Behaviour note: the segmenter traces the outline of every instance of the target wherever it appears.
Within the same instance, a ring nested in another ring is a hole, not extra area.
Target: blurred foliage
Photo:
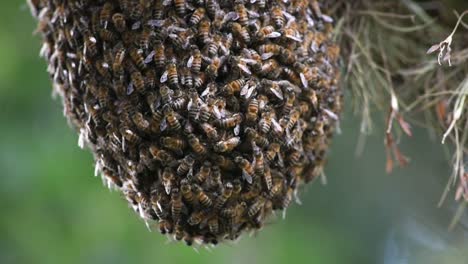
[[[117,192],[111,192],[104,188],[99,178],[93,176],[92,154],[77,148],[77,134],[70,128],[62,114],[60,102],[51,98],[51,86],[45,70],[46,65],[38,55],[40,47],[39,39],[32,34],[35,24],[23,0],[3,1],[0,11],[0,186],[0,263],[187,263],[408,263],[466,263],[468,248],[467,222],[465,217],[454,231],[448,233],[447,228],[456,205],[435,208],[444,187],[448,166],[438,142],[432,142],[425,131],[415,129],[412,139],[405,139],[402,150],[412,158],[410,165],[389,175],[385,174],[385,158],[381,136],[384,132],[378,129],[367,139],[367,144],[361,157],[355,158],[356,140],[359,136],[359,122],[346,113],[342,123],[343,134],[336,136],[326,170],[328,184],[324,186],[318,181],[301,192],[302,206],[294,205],[289,209],[285,221],[279,215],[259,233],[244,237],[237,243],[225,244],[209,250],[201,247],[198,253],[186,246],[169,242],[155,231],[149,232]]]

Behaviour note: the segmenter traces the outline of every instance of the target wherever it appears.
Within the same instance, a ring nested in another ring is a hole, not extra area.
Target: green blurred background
[[[181,243],[170,242],[155,231],[149,232],[142,221],[134,214],[117,192],[106,189],[99,178],[93,176],[93,161],[90,153],[79,149],[77,145],[78,136],[66,123],[59,100],[52,100],[50,82],[46,73],[46,65],[38,55],[40,47],[39,37],[32,34],[35,24],[24,1],[1,1],[0,13],[0,263],[193,263],[415,263],[468,263],[467,215],[455,231],[446,231],[456,207],[451,196],[443,208],[435,208],[450,172],[443,149],[438,142],[430,139],[427,131],[415,129],[413,138],[403,140],[402,149],[411,159],[410,165],[389,175],[384,172],[385,160],[382,131],[376,128],[374,135],[369,137],[362,156],[358,158],[354,155],[359,134],[359,120],[348,114],[344,115],[342,123],[343,133],[335,138],[327,168],[328,184],[324,186],[318,181],[304,189],[301,196],[303,204],[291,206],[284,221],[280,213],[260,232],[251,236],[245,235],[238,243],[227,243],[209,250],[201,246],[197,252]]]

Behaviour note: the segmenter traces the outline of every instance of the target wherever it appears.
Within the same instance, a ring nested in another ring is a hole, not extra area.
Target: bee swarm
[[[38,30],[42,35],[44,44],[40,54],[46,58],[55,91],[62,97],[65,114],[80,133],[79,145],[90,147],[95,157],[96,167],[108,184],[119,188],[134,209],[146,222],[157,221],[161,232],[191,245],[194,241],[214,244],[226,239],[235,240],[243,231],[259,229],[273,210],[286,210],[299,186],[312,180],[321,172],[334,127],[341,109],[342,93],[338,86],[338,65],[339,49],[332,40],[333,19],[321,12],[325,1],[252,0],[248,1],[185,0],[113,0],[29,0],[32,12],[38,19]]]

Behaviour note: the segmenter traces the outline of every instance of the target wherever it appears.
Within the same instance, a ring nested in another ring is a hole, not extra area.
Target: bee
[[[161,219],[163,220],[159,220],[158,224],[159,228],[161,234],[165,234],[167,233],[172,234],[173,232],[173,224],[169,220]]]
[[[264,206],[266,201],[267,200],[263,197],[258,197],[250,206],[248,209],[247,214],[250,218],[252,218],[257,215]]]
[[[206,12],[205,8],[201,7],[200,7],[195,10],[190,18],[189,23],[192,25],[197,25],[204,17]]]
[[[226,202],[231,196],[233,192],[233,187],[232,183],[228,182],[225,186],[221,194],[217,199],[214,205],[214,210],[218,211],[221,210],[221,209]]]
[[[258,117],[259,107],[259,103],[257,99],[256,98],[252,98],[249,102],[247,109],[246,117],[246,121],[249,122],[254,122],[256,121]]]
[[[164,112],[165,117],[170,128],[174,130],[179,130],[181,129],[181,125],[174,111],[169,105],[165,105],[163,109],[163,114]]]
[[[259,129],[261,133],[266,134],[270,131],[272,124],[272,120],[274,116],[274,112],[270,111],[268,111],[262,113],[262,117],[258,125],[259,125]]]
[[[205,146],[201,143],[199,138],[198,138],[193,134],[192,133],[187,136],[188,138],[189,145],[190,145],[195,153],[199,155],[205,155],[207,152],[207,150]]]
[[[277,32],[274,27],[269,25],[270,26],[267,26],[260,28],[256,34],[256,37],[259,42],[261,42],[265,40],[266,39],[270,39],[277,38],[281,36],[281,33]]]
[[[224,57],[220,58],[218,57],[213,58],[210,63],[207,67],[206,70],[207,75],[213,79],[215,79],[218,75],[219,70],[224,62]]]
[[[210,188],[214,189],[215,190],[219,190],[222,186],[222,180],[221,171],[219,166],[213,166],[212,169],[210,181]]]
[[[137,1],[139,2],[135,3],[129,8],[130,10],[129,14],[131,19],[136,21],[137,20],[142,16],[144,10],[144,6],[142,5],[142,1]]]
[[[285,16],[284,18],[282,7],[278,6],[274,6],[271,10],[271,17],[274,22],[274,23],[277,28],[281,28],[284,26],[285,22]]]
[[[272,78],[275,79],[281,74],[281,70],[282,70],[278,62],[274,59],[268,59],[262,66],[260,71],[262,74]]]
[[[178,241],[182,240],[184,236],[184,227],[181,219],[180,219],[176,222],[175,227],[174,239]]]
[[[183,203],[182,202],[182,198],[180,192],[178,188],[173,188],[171,192],[171,209],[172,217],[173,221],[176,221],[180,219]]]
[[[213,140],[217,140],[219,137],[218,132],[215,127],[211,125],[208,123],[202,123],[201,126],[204,132],[208,138],[208,139]]]
[[[235,22],[231,24],[231,29],[235,36],[243,43],[250,43],[251,38],[249,33],[247,29],[240,24]]]
[[[199,37],[202,43],[209,43],[211,39],[210,35],[211,29],[211,24],[209,20],[208,19],[204,19],[199,22],[199,23],[197,36]]]
[[[175,180],[175,176],[171,168],[167,167],[166,167],[163,172],[161,178],[161,182],[167,195],[169,195],[171,192],[173,185],[173,181]]]
[[[191,69],[191,71],[195,73],[199,73],[201,68],[202,60],[202,55],[199,49],[194,47],[192,53],[192,54],[187,63],[187,67]]]
[[[248,15],[247,10],[244,5],[243,3],[239,3],[234,6],[234,10],[235,10],[238,16],[238,20],[241,25],[243,26],[247,26],[248,22]]]
[[[233,43],[233,37],[231,33],[228,34],[223,36],[222,43],[221,41],[220,48],[223,53],[223,55],[229,55],[230,53],[231,48]]]
[[[121,75],[123,75],[124,70],[123,67],[122,63],[123,63],[126,53],[125,48],[121,45],[120,44],[116,51],[114,61],[112,67],[114,74]]]
[[[164,164],[167,164],[173,161],[174,161],[174,157],[167,151],[163,149],[161,149],[155,145],[151,145],[149,149],[150,152],[153,157],[157,160]]]
[[[205,3],[206,9],[209,15],[213,18],[215,17],[216,13],[219,9],[219,5],[217,0],[205,0]]]
[[[185,96],[181,96],[172,101],[171,106],[172,106],[174,110],[181,110],[185,108],[187,104],[187,97]]]
[[[178,76],[177,67],[175,62],[170,62],[167,68],[167,73],[170,86],[171,85],[175,87],[177,87],[179,80]]]
[[[271,43],[269,44],[265,44],[261,45],[258,47],[258,51],[261,55],[262,59],[265,60],[270,58],[275,55],[279,55],[281,51],[282,47],[280,45]]]
[[[198,200],[202,206],[207,208],[212,206],[213,204],[212,200],[211,199],[202,189],[199,185],[195,184],[192,187],[193,190]]]
[[[301,164],[303,156],[301,152],[299,151],[293,151],[288,155],[288,159],[292,165],[297,165]]]
[[[151,92],[153,92],[153,90],[156,86],[157,83],[156,78],[156,72],[154,68],[152,68],[145,71],[145,85],[151,89],[150,93]]]
[[[108,42],[109,42],[113,41],[116,37],[114,31],[107,29],[101,29],[100,31],[99,29],[99,34],[102,40]]]
[[[204,72],[200,72],[199,74],[194,77],[194,87],[198,89],[198,88],[202,87],[205,83],[207,78],[206,74]]]
[[[273,183],[269,193],[270,197],[274,198],[278,196],[283,192],[284,182],[281,178],[275,178],[277,179],[273,179]]]
[[[221,36],[219,35],[215,35],[208,43],[207,47],[208,55],[212,57],[213,57],[218,54],[219,46],[220,41],[221,43]]]
[[[199,211],[194,211],[189,217],[187,221],[188,224],[192,226],[194,226],[200,224],[205,217],[206,216],[206,212],[203,210]]]
[[[184,199],[188,202],[188,203],[193,205],[195,200],[195,197],[193,193],[190,185],[188,179],[185,178],[180,181],[180,190]],[[190,225],[190,220],[189,223]]]
[[[186,175],[190,175],[192,174],[193,166],[195,162],[195,159],[191,156],[193,155],[188,155],[183,159],[182,160],[177,169],[177,175],[181,176]]]
[[[255,171],[254,169],[255,174],[259,175],[263,175],[265,171],[264,155],[260,148],[256,146],[255,145],[253,149],[254,157],[254,161]]]
[[[145,82],[143,76],[140,71],[136,71],[132,73],[131,74],[131,79],[133,83],[133,84],[137,91],[142,92],[145,86]]]
[[[226,84],[223,88],[223,92],[227,95],[233,95],[239,93],[242,87],[245,85],[246,81],[243,79],[237,79]]]
[[[271,170],[269,166],[265,166],[264,172],[263,175],[263,179],[265,184],[267,188],[267,190],[271,190],[272,188],[273,183],[272,182],[272,177]]]
[[[121,33],[125,31],[126,29],[126,25],[125,16],[121,13],[116,13],[112,15],[112,18],[113,24],[116,30]]]
[[[225,170],[231,170],[235,168],[235,164],[233,162],[230,158],[226,158],[225,156],[221,155],[217,155],[213,157],[217,165],[221,168]]]
[[[270,163],[272,162],[279,153],[281,149],[281,145],[278,143],[273,143],[269,145],[267,150],[265,153],[265,159]]]
[[[290,113],[288,117],[288,122],[286,126],[287,130],[291,131],[292,129],[299,119],[301,114],[297,109],[293,109]]]
[[[195,176],[196,181],[201,184],[202,183],[211,175],[211,164],[209,161],[205,161],[201,167],[199,171]]]
[[[155,65],[159,68],[161,68],[165,66],[166,61],[165,48],[161,41],[157,41],[155,45],[154,55],[154,59]]]
[[[174,4],[176,12],[179,17],[184,17],[186,13],[186,0],[174,0]]]
[[[207,103],[202,103],[199,114],[198,119],[199,117],[199,121],[204,123],[208,121],[211,118],[214,105],[215,102],[213,98],[208,98]]]
[[[132,58],[133,62],[141,69],[146,69],[145,59],[143,56],[143,51],[140,49],[132,48],[129,53],[131,58]]]
[[[208,220],[208,225],[209,229],[212,234],[217,235],[219,232],[219,226],[218,217],[214,216]]]
[[[162,136],[161,141],[162,146],[170,150],[180,152],[186,147],[186,142],[182,138],[174,137],[163,137]]]
[[[105,108],[108,106],[109,98],[109,92],[108,87],[102,86],[98,89],[97,93],[98,101],[101,108]]]
[[[234,160],[237,164],[240,169],[242,169],[243,178],[250,184],[252,184],[253,180],[252,177],[254,174],[254,167],[249,161],[244,158],[240,157],[242,156],[237,156]]]
[[[308,67],[304,64],[297,62],[293,65],[297,70],[299,73],[300,78],[301,82],[304,87],[304,88],[308,88],[310,84],[315,83],[318,81],[318,70],[320,70],[316,67]]]
[[[241,141],[240,138],[241,137],[233,137],[226,140],[217,142],[216,145],[213,146],[213,150],[216,152],[229,152],[231,151],[239,145]]]
[[[97,60],[95,64],[95,68],[100,75],[105,78],[108,79],[110,78],[110,67],[108,63],[101,60]]]
[[[138,112],[136,112],[132,115],[132,119],[134,123],[140,130],[145,131],[148,129],[150,124],[149,123],[144,117],[142,113]]]
[[[152,30],[150,27],[146,26],[145,26],[142,31],[140,35],[139,44],[140,48],[144,50],[147,50],[149,47],[152,35]]]
[[[241,123],[243,119],[243,118],[242,114],[238,113],[234,114],[230,117],[225,118],[218,120],[217,125],[222,128],[226,129],[235,127]]]
[[[170,104],[172,101],[172,97],[174,93],[175,92],[166,85],[161,85],[163,86],[160,86],[159,92],[163,103],[166,104]]]
[[[279,56],[279,60],[284,64],[288,65],[292,65],[297,59],[296,60],[296,55],[290,50],[286,48],[282,47],[281,48]]]
[[[298,74],[290,68],[286,67],[283,67],[282,72],[286,79],[292,83],[296,85],[300,85],[301,84],[301,80]]]
[[[153,18],[156,20],[162,20],[162,19],[164,15],[164,2],[162,1],[155,1],[153,5]]]

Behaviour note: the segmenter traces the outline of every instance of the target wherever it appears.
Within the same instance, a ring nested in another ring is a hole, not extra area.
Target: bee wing
[[[144,63],[147,64],[148,64],[152,62],[155,54],[155,53],[154,49],[153,51],[149,53],[147,57],[145,58]]]
[[[240,125],[239,124],[235,126],[234,131],[234,133],[237,137],[240,133]]]
[[[187,62],[187,67],[190,68],[191,68],[193,63],[194,57],[193,55],[192,55]]]
[[[141,21],[137,21],[133,24],[132,25],[131,29],[134,30],[135,30],[139,29],[141,25]]]
[[[308,82],[304,74],[301,72],[300,75],[301,82],[305,89],[306,88],[308,87]]]
[[[272,86],[270,89],[271,91],[278,99],[283,100],[284,98],[282,91],[274,88]]]
[[[237,64],[240,69],[245,73],[248,75],[251,75],[252,73],[249,68],[245,65],[243,64],[239,63]]]
[[[164,118],[161,123],[160,125],[160,129],[161,131],[165,131],[166,130],[168,125],[166,119]]]
[[[134,89],[133,80],[132,83],[131,81],[127,87],[126,94],[129,95],[133,93]]]
[[[167,81],[168,77],[168,71],[166,70],[162,75],[160,79],[161,84],[162,83],[165,83]]]
[[[266,35],[267,38],[277,38],[281,36],[281,33],[277,32],[273,32],[271,33]]]
[[[253,180],[252,181],[252,176],[249,174],[244,170],[243,169],[243,174],[242,174],[244,179],[250,184],[252,184]]]
[[[274,53],[268,52],[270,53],[263,53],[261,56],[262,60],[266,60],[274,56]]]
[[[295,41],[300,42],[302,41],[302,38],[298,37],[300,36],[292,35],[286,35],[286,37]]]

